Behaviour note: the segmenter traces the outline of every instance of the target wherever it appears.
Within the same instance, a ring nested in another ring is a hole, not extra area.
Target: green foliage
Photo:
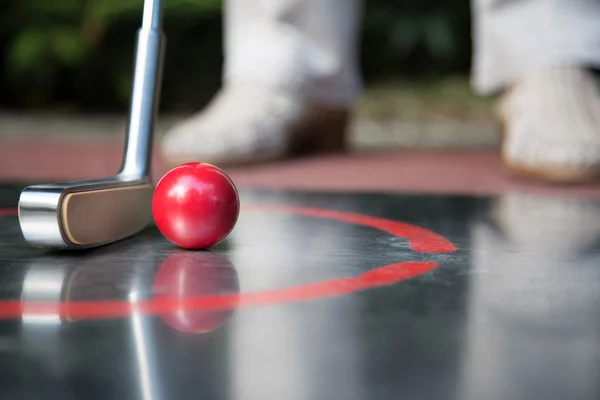
[[[140,24],[143,0],[9,0],[7,4],[0,5],[0,51],[3,61],[0,77],[0,106],[43,107],[63,101],[91,107],[113,104],[118,107],[128,100],[135,31]],[[219,17],[221,8],[221,0],[169,0],[164,2],[165,20],[174,26],[174,36],[179,36],[209,18]],[[218,30],[213,28],[213,35],[218,34]]]
[[[130,90],[135,32],[139,26],[143,4],[143,0],[4,0],[0,5],[0,53],[4,63],[0,72],[0,107],[54,107],[60,104],[73,105],[80,109],[122,109],[127,103]],[[469,0],[366,0],[366,12],[362,32],[362,63],[367,80],[372,80],[405,74],[436,74],[468,70],[470,56],[470,23]],[[165,29],[168,33],[168,47],[162,103],[166,109],[199,107],[219,85],[221,61],[221,15],[222,0],[165,0]]]
[[[408,74],[463,72],[469,70],[471,47],[470,39],[471,27],[470,0],[368,0],[363,31],[363,63],[368,77],[389,73],[394,76],[399,73]]]

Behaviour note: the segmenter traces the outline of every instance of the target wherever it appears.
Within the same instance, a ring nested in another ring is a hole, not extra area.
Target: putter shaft
[[[123,163],[121,169],[120,174],[127,177],[140,178],[149,176],[150,171],[153,135],[156,116],[158,112],[162,75],[162,69],[164,57],[164,47],[165,39],[160,27],[162,22],[161,0],[147,0],[144,4],[144,10],[142,26],[138,31],[133,83]]]

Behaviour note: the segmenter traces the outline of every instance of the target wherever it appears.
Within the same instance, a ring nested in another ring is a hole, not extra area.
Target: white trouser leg
[[[225,44],[224,87],[205,109],[172,128],[161,142],[162,153],[169,166],[191,161],[202,161],[220,165],[233,163],[262,161],[283,158],[301,151],[338,151],[344,148],[346,128],[353,103],[357,100],[361,87],[358,58],[358,28],[363,0],[225,0]]]
[[[301,92],[308,99],[336,106],[348,106],[357,99],[361,86],[357,52],[362,0],[225,0],[225,55],[224,78],[226,84],[245,83],[255,84]]]
[[[546,67],[575,66],[600,66],[600,0],[473,0],[474,20],[474,54],[473,87],[482,94],[490,94],[500,90],[513,82],[538,69]]]

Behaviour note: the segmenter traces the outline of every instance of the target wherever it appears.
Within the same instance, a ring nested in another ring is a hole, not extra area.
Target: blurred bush
[[[365,0],[367,4],[363,26],[362,65],[367,79],[387,79],[400,76],[418,78],[454,73],[468,73],[470,69],[471,51],[471,21],[470,0]]]
[[[143,0],[4,0],[0,6],[0,52],[3,61],[0,73],[0,106],[12,108],[52,108],[101,111],[121,110],[127,105],[130,91],[135,33],[140,22]],[[468,71],[470,56],[470,23],[469,0],[366,0],[367,7],[362,32],[362,63],[367,81],[405,76],[418,77]],[[192,109],[204,105],[220,84],[221,50],[221,0],[166,0],[165,5],[165,29],[168,39],[163,92],[161,101],[163,109],[173,110]]]

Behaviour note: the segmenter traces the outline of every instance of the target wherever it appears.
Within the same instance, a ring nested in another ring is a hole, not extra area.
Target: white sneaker
[[[518,175],[549,181],[569,183],[588,181],[600,177],[600,96],[593,75],[584,69],[571,67],[542,69],[517,84],[506,93],[500,103],[499,112],[504,127],[502,150],[503,159],[510,170]]]
[[[163,157],[169,165],[173,166],[192,161],[205,162],[218,165],[240,164],[279,159],[306,152],[340,151],[345,149],[345,135],[349,117],[349,111],[345,109],[334,109],[321,105],[311,104],[293,93],[252,86],[234,86],[224,88],[213,100],[206,109],[173,128],[164,138],[161,145]]]

